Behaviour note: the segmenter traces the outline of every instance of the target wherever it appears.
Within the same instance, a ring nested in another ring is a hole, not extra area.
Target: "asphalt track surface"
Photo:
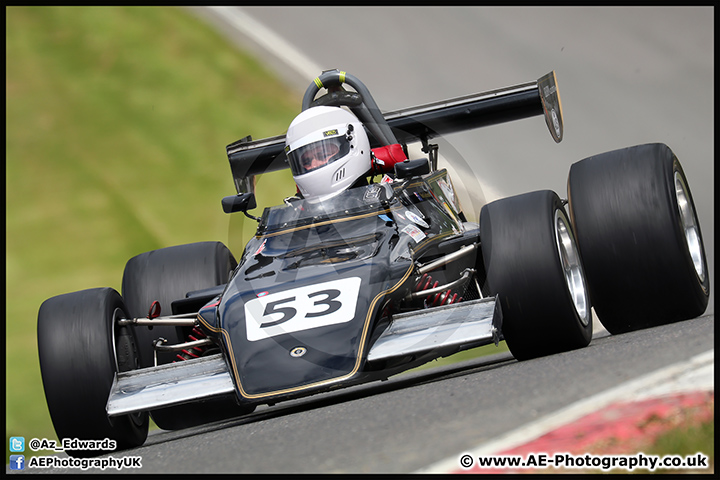
[[[671,146],[684,166],[700,218],[714,293],[713,114],[713,17],[711,8],[244,8],[244,10],[323,69],[340,68],[362,79],[384,111],[535,80],[552,69],[557,72],[565,119],[565,139],[555,145],[540,117],[451,136],[446,153],[461,156],[474,177],[481,182],[486,200],[539,189],[553,189],[563,196],[570,164],[587,156],[630,145],[661,141]],[[270,473],[411,472],[475,446],[582,399],[668,365],[691,358],[714,348],[714,302],[712,298],[706,317],[615,337],[600,332],[588,348],[520,363],[506,353],[269,407],[261,407],[249,416],[176,432],[153,432],[142,448],[113,455],[141,455],[144,473]],[[283,66],[254,39],[233,32],[232,39],[263,56],[274,69]],[[284,66],[288,87],[301,91],[310,80]]]

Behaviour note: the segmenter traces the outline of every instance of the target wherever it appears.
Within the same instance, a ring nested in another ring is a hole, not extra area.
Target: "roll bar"
[[[371,135],[371,148],[394,143],[409,143],[420,141],[426,146],[428,140],[438,136],[526,118],[542,114],[554,140],[559,143],[563,136],[562,108],[554,70],[536,81],[389,112],[382,114],[368,90],[356,77],[338,70],[325,71],[308,87],[303,98],[302,110],[318,104],[339,104],[348,106],[365,125]],[[284,153],[285,135],[256,140],[249,136],[230,144],[226,148],[237,193],[254,192],[254,175],[290,168]],[[344,83],[356,90],[357,94],[346,92],[341,88]],[[327,94],[315,99],[321,87],[331,91]]]

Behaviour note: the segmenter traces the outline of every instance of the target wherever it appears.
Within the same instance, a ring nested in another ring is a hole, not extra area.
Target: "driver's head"
[[[299,114],[290,125],[287,132],[285,150],[295,182],[304,197],[319,200],[325,200],[332,197],[348,188],[359,178],[365,175],[371,167],[369,139],[361,123],[352,113],[339,107],[317,106],[308,109]]]

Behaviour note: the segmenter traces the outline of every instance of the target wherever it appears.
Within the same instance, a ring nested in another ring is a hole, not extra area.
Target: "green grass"
[[[252,228],[249,222],[233,219],[222,213],[220,198],[235,193],[224,146],[250,133],[256,139],[283,133],[299,109],[300,96],[282,86],[253,58],[239,52],[211,28],[185,10],[177,8],[113,7],[6,7],[6,436],[55,438],[45,402],[37,357],[36,314],[42,301],[57,294],[100,286],[120,287],[123,266],[130,257],[151,249],[213,239],[226,242],[238,257]],[[260,206],[275,204],[295,190],[287,170],[258,181]]]
[[[505,341],[502,341],[496,346],[492,344],[463,351],[447,357],[443,357],[401,373],[401,375],[439,367],[474,359],[484,356],[497,354],[510,351]]]
[[[653,448],[648,453],[663,455],[668,454],[687,455],[691,455],[697,452],[702,452],[712,456],[714,449],[714,419],[696,425],[692,425],[688,427],[675,429],[658,437],[654,443]]]
[[[660,456],[669,455],[678,455],[684,457],[692,456],[698,453],[702,453],[708,457],[708,468],[693,470],[697,473],[710,473],[714,471],[714,418],[699,424],[695,424],[685,427],[676,428],[664,433],[657,438],[647,453]],[[653,473],[687,473],[680,470],[659,469]]]
[[[691,467],[680,469],[656,468],[652,473],[649,469],[639,468],[632,471],[636,474],[687,474],[691,473],[710,474],[714,473],[714,418],[699,423],[693,422],[687,425],[675,427],[661,434],[641,451],[647,456],[654,456],[661,458],[668,456],[688,458],[694,459],[687,461],[699,462],[695,454],[702,454],[708,457],[707,468],[695,468]],[[598,470],[590,470],[584,473],[617,473],[624,474],[628,471],[621,469],[616,469],[605,472]],[[552,473],[551,469],[546,473]]]

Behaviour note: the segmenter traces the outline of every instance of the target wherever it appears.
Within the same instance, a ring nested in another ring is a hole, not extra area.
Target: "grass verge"
[[[169,7],[6,7],[6,443],[9,437],[56,438],[46,406],[37,356],[36,321],[38,308],[45,299],[62,293],[100,286],[111,286],[119,291],[124,263],[132,256],[155,248],[206,240],[225,241],[238,257],[250,229],[239,221],[232,226],[220,206],[221,197],[235,192],[224,146],[251,133],[257,139],[283,133],[300,108],[298,94],[286,90],[255,59],[236,50],[214,30],[184,9]],[[295,189],[289,172],[279,172],[270,179],[259,179],[259,205],[276,204]]]

